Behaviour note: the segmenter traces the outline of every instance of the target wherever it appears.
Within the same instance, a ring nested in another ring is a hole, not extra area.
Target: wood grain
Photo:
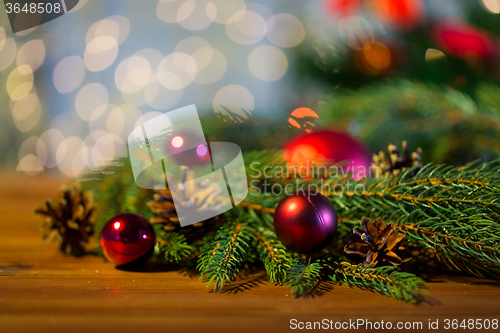
[[[189,272],[152,264],[147,265],[138,272],[119,271],[99,257],[90,256],[75,258],[58,254],[56,244],[43,244],[39,230],[40,218],[33,216],[33,209],[41,204],[45,198],[53,196],[57,188],[65,179],[49,176],[29,177],[18,174],[2,173],[0,177],[0,282],[0,332],[91,332],[95,331],[118,332],[140,332],[145,331],[166,332],[271,332],[290,331],[290,319],[295,318],[304,321],[319,321],[325,318],[336,321],[358,319],[393,321],[422,321],[425,329],[429,320],[440,320],[441,327],[443,319],[482,318],[500,318],[500,286],[494,281],[458,276],[436,277],[429,285],[429,301],[416,305],[406,304],[378,294],[342,286],[324,284],[324,290],[308,298],[293,299],[287,288],[271,285],[263,272],[247,274],[221,293],[207,292],[197,276],[191,277]]]

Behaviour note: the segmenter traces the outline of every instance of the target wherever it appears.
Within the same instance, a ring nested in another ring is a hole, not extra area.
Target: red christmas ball
[[[401,30],[410,30],[420,24],[424,19],[424,6],[422,0],[367,0],[368,6],[381,21],[385,24]]]
[[[315,132],[302,135],[290,142],[285,148],[285,157],[288,167],[295,167],[299,170],[309,169],[314,165],[330,165],[346,161],[346,165],[341,168],[344,175],[352,176],[357,179],[364,175],[369,173],[369,169],[372,159],[370,150],[360,142],[341,132],[325,130]],[[338,175],[343,175],[340,171]],[[320,177],[325,175],[321,173]]]
[[[280,241],[290,250],[300,253],[312,253],[320,250],[327,246],[332,240],[335,234],[337,227],[337,215],[333,206],[327,198],[319,193],[309,192],[299,192],[283,199],[277,206],[274,217],[274,225],[276,234]]]
[[[434,30],[434,38],[442,50],[447,53],[456,57],[465,59],[486,58],[490,58],[494,56],[498,53],[498,48],[486,32],[466,23],[456,21],[458,22],[447,22],[437,25]]]
[[[343,17],[358,14],[362,10],[363,0],[323,0],[323,5],[326,10],[331,14],[339,17]]]
[[[149,222],[142,215],[131,213],[121,213],[110,219],[106,224],[101,234],[100,243],[104,254],[106,258],[117,266],[141,264],[146,261],[152,253],[153,248],[156,242],[155,232]]]

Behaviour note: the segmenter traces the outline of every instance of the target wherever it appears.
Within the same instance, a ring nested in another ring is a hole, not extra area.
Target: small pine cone
[[[402,146],[404,154],[402,158],[396,146],[392,144],[388,145],[389,159],[386,156],[383,151],[373,155],[372,168],[375,172],[376,179],[384,176],[391,175],[397,176],[408,168],[415,166],[421,167],[420,158],[421,160],[422,149],[420,148],[410,154],[408,145],[406,141],[402,141]]]
[[[93,194],[90,192],[82,192],[79,182],[68,186],[62,186],[59,190],[55,202],[49,199],[45,202],[45,205],[35,210],[35,213],[46,217],[41,229],[43,233],[43,239],[48,242],[58,239],[60,246],[60,250],[64,253],[76,256],[82,256],[85,252],[85,246],[94,232],[94,207]]]
[[[200,222],[181,228],[170,189],[157,189],[153,195],[154,200],[149,201],[147,205],[155,216],[150,219],[150,223],[155,224],[162,224],[165,231],[175,231],[191,236],[197,231],[208,225],[212,225],[218,218],[214,218]],[[217,210],[222,199],[219,197],[220,189],[217,184],[212,184],[205,182],[195,186],[188,186],[184,187],[183,192],[179,196],[185,199],[180,204],[187,204],[190,210],[196,211]],[[182,166],[184,174],[183,183],[186,183],[194,179],[194,171],[189,169],[188,167]]]
[[[373,263],[377,264],[380,261],[386,261],[394,265],[398,265],[411,259],[411,257],[404,248],[397,245],[405,238],[406,233],[400,230],[396,230],[396,226],[392,223],[387,225],[381,218],[377,218],[374,222],[369,218],[364,217],[362,220],[362,229],[355,227],[350,235],[344,239],[345,246],[344,251],[348,254],[356,254],[361,255],[364,259],[362,263],[363,267]]]

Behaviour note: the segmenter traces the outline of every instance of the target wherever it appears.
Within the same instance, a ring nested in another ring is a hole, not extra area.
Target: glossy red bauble
[[[363,174],[368,174],[372,158],[370,150],[361,143],[344,133],[330,130],[323,130],[300,136],[288,144],[285,148],[285,157],[288,167],[295,167],[300,170],[305,168],[308,169],[312,167],[313,163],[317,165],[332,165],[336,163],[345,162],[346,164],[342,169],[345,176],[351,176],[356,179],[360,178]],[[318,175],[325,178],[329,175]]]
[[[328,13],[335,16],[340,17],[344,17],[358,14],[362,10],[363,6],[363,0],[323,0],[323,4]]]
[[[131,213],[123,213],[115,216],[108,221],[103,230],[101,235],[100,242],[103,252],[106,258],[117,266],[141,264],[146,261],[152,253],[156,240],[155,233],[149,222],[142,215]]]
[[[276,234],[279,239],[289,250],[301,253],[312,253],[320,250],[327,246],[332,240],[335,234],[337,227],[337,215],[334,208],[328,199],[319,193],[307,192],[299,192],[284,198],[278,205],[274,217],[274,226]]]
[[[496,55],[498,52],[498,48],[486,32],[479,29],[467,23],[456,21],[454,22],[446,22],[438,24],[435,28],[433,32],[435,40],[444,52],[459,58],[469,59],[482,58],[489,58]]]
[[[368,0],[366,2],[367,6],[384,24],[402,30],[410,30],[422,23],[424,19],[425,9],[422,0]]]

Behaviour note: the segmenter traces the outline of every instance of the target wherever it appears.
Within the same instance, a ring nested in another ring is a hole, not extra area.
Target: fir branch
[[[215,236],[215,240],[209,245],[202,248],[198,261],[197,267],[201,273],[200,280],[207,281],[207,290],[214,282],[214,291],[220,291],[226,283],[229,285],[239,271],[239,268],[246,255],[249,246],[250,234],[246,231],[247,225],[237,219],[233,222],[228,222],[221,227]]]
[[[168,262],[173,263],[178,263],[190,257],[194,251],[194,247],[187,243],[185,235],[180,234],[176,232],[157,232],[157,237],[156,252],[163,258]]]
[[[485,214],[479,214],[470,216],[461,213],[451,214],[445,218],[436,217],[420,220],[416,212],[398,220],[398,225],[407,232],[408,239],[435,250],[438,258],[446,263],[448,267],[467,272],[480,277],[488,275],[498,278],[500,274],[500,224]]]
[[[317,260],[312,262],[310,257],[307,262],[302,257],[297,257],[293,262],[291,267],[287,271],[285,279],[285,286],[291,288],[294,297],[299,297],[308,295],[317,285],[321,279],[321,272],[324,266],[321,260]]]
[[[396,267],[389,266],[373,268],[373,265],[363,269],[361,265],[352,265],[346,262],[341,262],[336,268],[330,278],[334,281],[342,284],[370,290],[380,293],[393,298],[407,302],[417,303],[422,297],[421,293],[425,291],[425,281],[418,277],[410,273],[397,271]]]
[[[264,265],[266,271],[269,276],[272,283],[282,284],[285,280],[287,271],[293,264],[291,255],[287,251],[286,249],[277,238],[275,233],[268,229],[261,227],[260,226],[254,234],[258,251],[260,255],[260,258]]]
[[[466,214],[474,214],[483,213],[488,214],[495,218],[500,218],[500,205],[496,199],[500,193],[500,160],[478,165],[476,161],[459,167],[429,164],[423,167],[415,174],[417,170],[413,168],[406,171],[398,177],[391,177],[376,179],[369,179],[358,181],[350,186],[363,185],[364,191],[329,191],[324,187],[322,193],[328,196],[334,205],[340,208],[339,213],[345,217],[357,217],[386,215],[396,217],[407,215],[414,211],[419,210],[422,218],[438,216],[445,216],[451,213],[466,212]]]

